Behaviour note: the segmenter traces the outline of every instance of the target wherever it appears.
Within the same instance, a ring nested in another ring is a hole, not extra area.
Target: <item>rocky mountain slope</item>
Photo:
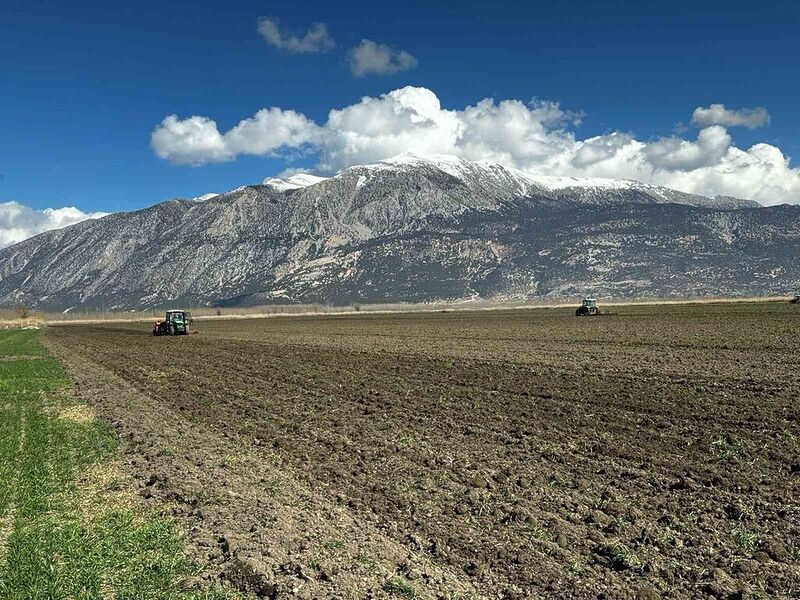
[[[787,206],[763,208],[752,202],[730,198],[708,198],[630,181],[534,177],[491,163],[473,163],[453,157],[404,155],[372,165],[356,166],[328,179],[304,175],[271,180],[198,201],[171,200],[137,212],[117,214],[48,232],[0,251],[0,305],[25,305],[52,310],[92,307],[122,309],[178,304],[182,305],[311,302],[342,303],[470,298],[516,298],[573,296],[588,293],[620,297],[787,293],[800,285],[800,208]]]

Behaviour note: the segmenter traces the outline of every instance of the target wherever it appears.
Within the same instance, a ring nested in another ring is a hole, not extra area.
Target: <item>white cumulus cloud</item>
[[[725,128],[717,125],[708,127],[701,130],[696,141],[691,141],[675,137],[664,138],[645,146],[645,154],[648,161],[654,168],[675,171],[687,171],[718,164],[730,148],[732,140]]]
[[[727,195],[753,199],[765,204],[800,203],[800,172],[776,146],[763,143],[746,148],[738,148],[724,125],[714,124],[703,127],[694,140],[674,135],[653,140],[640,140],[630,133],[617,131],[580,140],[573,128],[582,115],[564,110],[555,102],[483,99],[459,109],[443,108],[437,95],[429,89],[409,86],[376,97],[366,96],[351,105],[330,110],[326,123],[318,124],[297,112],[275,108],[265,109],[225,133],[219,133],[215,123],[206,117],[168,117],[153,131],[152,146],[159,156],[177,163],[197,164],[230,160],[240,154],[274,154],[289,149],[308,148],[320,156],[315,171],[330,174],[352,165],[378,161],[404,152],[453,154],[472,160],[489,160],[533,174],[624,178],[662,185],[688,192],[710,195]]]
[[[277,20],[269,18],[261,18],[258,24],[258,31],[267,43],[279,49],[292,53],[302,54],[319,53],[327,51],[334,47],[334,42],[328,31],[327,26],[323,23],[315,23],[301,36],[282,31]]]
[[[162,122],[153,130],[151,137],[151,146],[158,157],[177,164],[189,164],[196,165],[212,162],[222,162],[231,160],[236,156],[226,148],[225,142],[217,128],[216,122],[205,117],[195,116],[180,120],[176,115],[171,115],[164,118]]]
[[[694,111],[692,117],[692,123],[702,127],[713,125],[721,125],[726,127],[739,126],[743,126],[752,129],[760,127],[770,122],[770,116],[767,110],[763,107],[734,109],[727,109],[724,104],[713,104],[708,107],[697,107]]]
[[[205,117],[196,116],[180,119],[175,115],[168,116],[152,131],[151,146],[156,155],[175,164],[199,165],[233,160],[239,154],[265,155],[277,151],[282,147],[297,148],[317,140],[319,136],[319,126],[298,112],[273,108],[259,110],[253,117],[245,119],[223,135],[219,132],[216,122]]]
[[[68,226],[89,219],[101,218],[109,213],[95,212],[86,213],[74,207],[48,208],[37,210],[14,201],[7,202],[0,203],[0,248],[16,243],[43,232]]]
[[[415,57],[405,50],[397,50],[385,44],[380,44],[368,39],[363,39],[358,46],[351,49],[348,56],[351,72],[357,77],[362,77],[371,74],[391,74],[412,69],[416,67],[418,63]]]

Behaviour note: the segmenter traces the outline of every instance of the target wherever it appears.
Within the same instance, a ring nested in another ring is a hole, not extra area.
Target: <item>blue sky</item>
[[[427,88],[436,94],[443,109],[462,110],[484,98],[528,100],[535,98],[558,102],[561,110],[584,114],[577,126],[573,117],[552,128],[567,128],[578,141],[619,131],[644,143],[673,135],[696,141],[699,127],[690,126],[693,109],[721,102],[730,109],[765,107],[771,119],[759,128],[727,127],[733,145],[744,150],[761,141],[779,148],[797,167],[800,151],[798,4],[791,2],[574,2],[388,3],[364,2],[141,2],[124,4],[103,2],[47,2],[6,0],[0,9],[0,174],[0,202],[15,201],[34,209],[71,205],[85,211],[133,210],[170,197],[187,197],[255,182],[291,167],[318,167],[319,149],[297,159],[244,153],[226,162],[209,162],[201,166],[177,165],[157,157],[150,145],[152,130],[168,115],[209,117],[223,133],[264,107],[292,109],[323,127],[329,110],[354,105],[364,96],[376,97],[408,85]],[[416,67],[401,72],[354,77],[347,54],[365,38],[414,55]],[[300,36],[314,23],[324,23],[336,47],[325,52],[295,53],[270,45],[257,31],[260,16],[274,18],[282,31]]]

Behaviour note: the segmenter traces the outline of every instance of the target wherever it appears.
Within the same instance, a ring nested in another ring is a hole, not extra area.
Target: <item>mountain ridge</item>
[[[404,165],[434,167],[457,177],[462,177],[474,168],[505,172],[507,176],[529,185],[540,186],[551,192],[556,190],[597,189],[635,190],[647,193],[653,198],[673,202],[682,198],[692,198],[699,205],[712,205],[731,208],[760,207],[761,205],[755,201],[720,195],[711,197],[688,193],[661,186],[631,180],[604,178],[588,178],[565,176],[531,175],[518,170],[487,161],[470,162],[465,159],[451,155],[425,155],[408,152],[376,163],[355,166],[344,170],[333,178],[348,174],[349,169],[373,169],[390,168]],[[268,178],[263,181],[263,185],[270,185],[282,191],[307,187],[331,179],[305,173],[298,173],[287,178]]]
[[[492,163],[475,163],[451,157],[439,162],[412,154],[378,163],[351,167],[330,178],[295,178],[289,188],[277,182],[242,187],[201,201],[172,200],[130,213],[119,213],[40,235],[0,251],[0,305],[22,304],[53,310],[98,307],[120,309],[152,307],[170,303],[231,305],[244,303],[421,301],[473,297],[500,298],[542,298],[590,293],[623,296],[729,295],[786,292],[800,283],[800,211],[794,207],[764,207],[739,199],[708,198],[635,182],[596,184],[533,177]]]

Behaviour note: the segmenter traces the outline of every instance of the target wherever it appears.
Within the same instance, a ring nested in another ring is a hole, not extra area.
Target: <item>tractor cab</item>
[[[166,314],[166,320],[170,322],[187,322],[191,321],[191,316],[188,311],[178,310],[169,310]]]
[[[582,300],[581,304],[576,311],[576,316],[592,316],[600,314],[600,310],[598,306],[595,298],[587,297]]]

